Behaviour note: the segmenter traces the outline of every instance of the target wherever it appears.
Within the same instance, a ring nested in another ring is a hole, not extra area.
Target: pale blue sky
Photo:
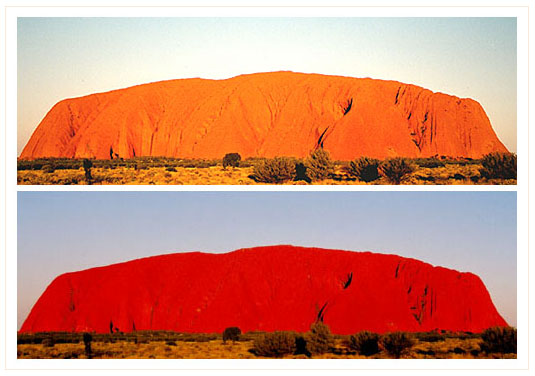
[[[161,80],[192,77],[213,78],[228,78],[239,74],[282,70],[395,80],[462,97],[470,97],[481,103],[499,137],[511,151],[516,151],[516,18],[18,18],[18,150],[19,154],[37,125],[54,104],[63,99]]]
[[[18,192],[18,323],[20,327],[31,307],[53,279],[63,273],[159,254],[190,251],[225,252],[245,247],[284,244],[398,254],[457,270],[475,273],[482,278],[497,308],[510,325],[516,325],[517,287],[516,192],[46,192]]]

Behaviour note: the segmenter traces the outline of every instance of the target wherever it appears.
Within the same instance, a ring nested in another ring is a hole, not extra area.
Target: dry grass
[[[115,168],[92,168],[93,184],[112,185],[230,185],[256,185],[265,183],[258,183],[249,177],[253,172],[253,167],[224,168],[220,165],[205,168],[187,167],[175,167],[176,171],[167,171],[165,167],[151,167],[144,169],[138,169],[122,166]],[[481,164],[447,164],[443,167],[427,168],[421,167],[402,179],[401,184],[408,185],[462,185],[485,184],[516,184],[516,179],[488,179],[480,177]],[[83,168],[79,169],[64,169],[48,172],[41,170],[18,170],[18,185],[74,185],[87,184]],[[290,185],[380,185],[390,184],[384,177],[369,183],[350,178],[343,165],[337,165],[333,178],[307,183],[303,181],[290,181],[283,184]]]
[[[220,339],[203,342],[197,342],[175,341],[176,345],[170,345],[164,341],[157,341],[137,344],[130,341],[118,341],[114,343],[102,342],[92,342],[93,358],[112,359],[247,359],[263,358],[256,356],[250,351],[253,347],[253,340],[240,341],[234,342],[228,340],[226,344]],[[516,358],[516,354],[486,354],[480,350],[481,338],[445,338],[445,340],[434,342],[417,341],[413,348],[401,358],[422,359],[463,359],[486,358]],[[19,344],[17,347],[19,359],[46,359],[50,358],[63,359],[85,359],[84,344],[81,342],[72,344],[56,344],[52,347],[46,347],[41,344]],[[337,338],[331,351],[323,354],[311,356],[312,358],[325,359],[363,359],[367,358],[382,359],[389,358],[388,354],[383,350],[372,356],[368,357],[360,355],[348,348],[345,343],[346,338]],[[308,358],[304,355],[290,355],[284,357],[293,359]]]

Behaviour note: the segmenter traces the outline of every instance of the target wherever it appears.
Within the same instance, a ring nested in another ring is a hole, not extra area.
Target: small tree
[[[322,148],[319,148],[311,153],[306,160],[305,163],[307,175],[310,179],[315,180],[323,180],[331,176],[334,172],[334,163],[330,158],[329,153]]]
[[[395,158],[391,159],[388,159],[382,162],[379,166],[379,172],[382,176],[386,177],[388,181],[394,184],[399,185],[401,181],[404,176],[414,172],[415,168],[409,161],[404,158]]]
[[[278,358],[288,354],[293,354],[296,349],[296,345],[295,334],[288,332],[277,332],[266,333],[255,339],[253,346],[253,351],[256,355],[268,357],[276,357]]]
[[[321,354],[329,351],[334,344],[334,338],[328,326],[321,322],[317,322],[311,326],[311,330],[307,332],[305,337],[307,344],[307,349],[313,354]]]
[[[227,166],[235,167],[238,167],[241,160],[241,158],[240,154],[236,153],[229,153],[224,156],[222,163],[225,170]]]
[[[84,159],[83,162],[83,166],[85,173],[85,178],[87,182],[87,184],[91,185],[92,184],[92,180],[91,169],[93,165],[91,161],[88,159]]]
[[[379,335],[368,331],[362,331],[354,335],[351,335],[348,340],[348,347],[358,352],[359,354],[367,356],[373,355],[379,352],[379,348],[378,344],[379,340]]]
[[[227,340],[236,341],[238,341],[241,334],[241,330],[237,327],[229,327],[224,330],[223,335],[223,341],[225,344]]]
[[[86,332],[86,333],[83,334],[83,339],[85,347],[85,353],[88,359],[92,357],[92,352],[91,345],[92,339],[93,339],[91,334]]]
[[[382,338],[382,343],[385,350],[392,356],[396,358],[400,358],[402,354],[406,353],[415,343],[415,341],[411,335],[407,333],[403,332],[394,332],[385,334]]]
[[[378,169],[379,164],[379,160],[366,157],[362,157],[350,162],[348,169],[349,175],[353,176],[364,182],[370,182],[375,180],[380,177]]]

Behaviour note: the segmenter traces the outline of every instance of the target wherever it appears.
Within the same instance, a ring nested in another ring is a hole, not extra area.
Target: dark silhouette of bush
[[[55,343],[53,339],[51,338],[45,338],[47,339],[43,339],[42,342],[41,342],[44,347],[54,347],[55,345]]]
[[[500,179],[517,179],[517,158],[516,154],[512,153],[501,153],[497,152],[495,153],[491,153],[486,155],[482,157],[481,163],[483,167],[481,170],[481,176],[491,179],[493,178]]]
[[[407,352],[414,346],[415,342],[413,338],[409,333],[401,332],[395,332],[391,333],[388,333],[382,336],[381,341],[383,347],[387,352],[389,354],[395,358],[400,358],[402,354]]]
[[[311,180],[307,175],[307,169],[304,163],[301,162],[297,162],[295,166],[296,172],[296,176],[294,180],[297,181],[305,181],[310,184]]]
[[[323,180],[331,176],[334,172],[334,164],[329,155],[329,153],[322,148],[319,148],[311,153],[305,161],[306,171],[307,175],[311,180],[315,181],[319,180]]]
[[[91,358],[92,356],[91,341],[92,343],[93,338],[91,334],[86,332],[87,333],[83,333],[83,340],[85,348],[85,353],[87,357],[87,358]]]
[[[294,355],[301,355],[301,354],[306,356],[309,357],[312,355],[308,349],[307,348],[307,342],[304,336],[302,335],[297,335],[295,338],[296,351],[295,349]]]
[[[481,350],[487,353],[517,353],[517,332],[516,328],[508,327],[493,327],[486,330],[481,334],[482,342],[480,346]]]
[[[235,167],[239,167],[240,162],[241,158],[240,154],[236,153],[229,153],[224,156],[222,163],[225,170],[227,166]]]
[[[241,333],[241,332],[240,328],[236,327],[229,327],[224,330],[222,337],[223,337],[223,341],[225,344],[227,340],[236,341],[238,341],[240,337]]]
[[[383,176],[390,182],[397,185],[399,184],[404,176],[414,172],[415,168],[407,159],[403,158],[394,158],[383,161],[379,166],[379,173]]]
[[[84,159],[83,162],[83,166],[85,173],[85,178],[87,182],[87,184],[91,185],[92,183],[91,169],[93,165],[92,162],[88,159]]]
[[[321,354],[329,351],[334,345],[334,337],[331,332],[328,326],[322,322],[315,322],[311,327],[310,331],[306,333],[305,337],[307,344],[307,349],[313,354]]]
[[[379,335],[368,331],[362,331],[358,333],[349,337],[347,345],[353,350],[362,355],[368,356],[373,355],[379,352]]]
[[[253,174],[249,177],[256,181],[273,184],[282,183],[290,180],[294,180],[296,176],[296,164],[294,160],[286,157],[277,157],[272,159],[268,159],[257,165],[253,169]]]
[[[252,350],[257,356],[274,357],[278,358],[295,352],[296,348],[296,341],[295,334],[290,332],[277,332],[266,333],[255,339]]]
[[[348,168],[348,172],[350,176],[353,176],[364,182],[370,182],[375,180],[380,177],[378,169],[380,162],[379,160],[366,157],[362,157],[350,162]]]

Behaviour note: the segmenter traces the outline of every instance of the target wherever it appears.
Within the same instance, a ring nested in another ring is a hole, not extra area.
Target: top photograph
[[[219,17],[127,18],[21,17],[17,19],[17,181],[19,185],[267,185],[517,185],[517,18],[511,17],[324,18],[296,17],[235,18]]]

